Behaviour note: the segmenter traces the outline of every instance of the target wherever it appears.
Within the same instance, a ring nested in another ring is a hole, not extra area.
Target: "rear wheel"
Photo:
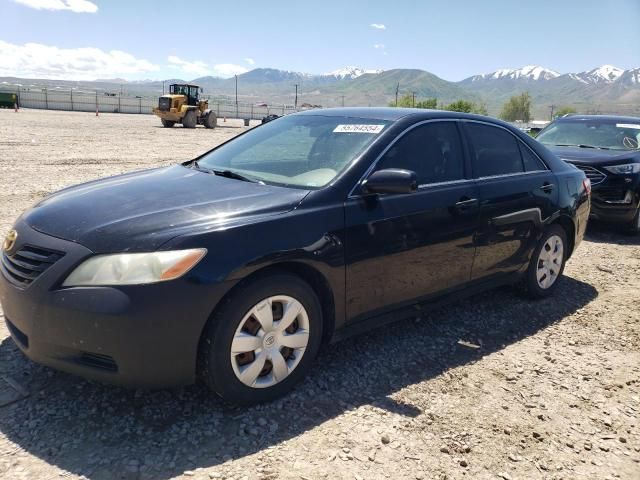
[[[528,295],[533,298],[543,298],[551,295],[557,287],[558,281],[562,275],[564,270],[566,258],[568,252],[567,245],[567,238],[565,230],[560,225],[550,225],[543,234],[533,254],[525,279],[525,285]]]
[[[174,126],[176,122],[164,119],[161,119],[161,122],[164,128],[170,128]]]
[[[194,111],[193,109],[186,112],[182,120],[182,124],[184,128],[195,128],[197,123],[197,116],[195,110]]]
[[[259,277],[242,287],[225,301],[210,320],[204,332],[200,350],[200,375],[208,386],[226,400],[238,404],[249,404],[270,401],[288,392],[307,372],[320,347],[322,335],[322,317],[320,305],[317,297],[309,285],[297,277],[287,274],[280,273]]]
[[[216,127],[217,123],[217,118],[215,112],[209,111],[206,115],[204,119],[204,126],[209,129],[212,129]]]

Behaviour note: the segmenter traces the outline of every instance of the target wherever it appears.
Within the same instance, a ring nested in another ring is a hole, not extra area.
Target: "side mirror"
[[[418,186],[416,173],[410,170],[398,169],[383,169],[373,173],[362,183],[363,193],[411,193],[416,191]]]

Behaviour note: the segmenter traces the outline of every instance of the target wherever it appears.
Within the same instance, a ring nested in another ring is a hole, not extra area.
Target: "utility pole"
[[[297,110],[298,96],[298,86],[299,86],[296,82],[295,87],[295,94],[294,109]]]
[[[343,108],[345,105],[344,98],[345,100],[345,95],[341,95],[341,104]]]
[[[412,93],[412,107],[415,107],[415,97],[416,93],[414,90]]]
[[[395,105],[397,108],[398,104],[399,86],[399,82],[398,82],[396,87],[395,94]]]
[[[556,106],[552,104],[550,107],[550,121],[553,121],[553,118],[554,110]]]
[[[239,115],[238,110],[238,77],[236,73],[235,78],[235,97],[236,113],[236,117],[237,119]]]
[[[164,96],[165,90],[165,82],[163,79],[162,84],[162,93]]]

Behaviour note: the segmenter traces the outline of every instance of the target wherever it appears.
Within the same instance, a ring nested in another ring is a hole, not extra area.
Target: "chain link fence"
[[[0,88],[0,92],[18,94],[18,107],[23,108],[45,109],[86,112],[126,113],[135,114],[151,114],[153,108],[157,107],[159,97],[137,96],[132,96],[75,90],[45,89],[14,89]],[[209,101],[209,108],[215,111],[218,117],[222,117],[258,120],[269,114],[283,115],[297,111],[292,105],[260,103],[256,104],[241,102],[236,102],[227,98],[218,98],[205,95],[201,97]]]

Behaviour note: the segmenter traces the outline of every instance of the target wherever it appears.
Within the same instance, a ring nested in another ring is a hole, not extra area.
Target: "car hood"
[[[606,150],[590,148],[570,147],[566,147],[546,145],[552,152],[560,158],[571,163],[576,163],[586,165],[611,165],[627,163],[629,162],[640,161],[640,152],[635,151]]]
[[[184,234],[230,226],[239,222],[253,221],[264,216],[283,213],[294,209],[309,191],[265,185],[217,176],[181,166],[172,166],[113,177],[68,188],[47,197],[22,216],[25,222],[39,232],[79,243],[97,253],[155,250],[172,238]]]

